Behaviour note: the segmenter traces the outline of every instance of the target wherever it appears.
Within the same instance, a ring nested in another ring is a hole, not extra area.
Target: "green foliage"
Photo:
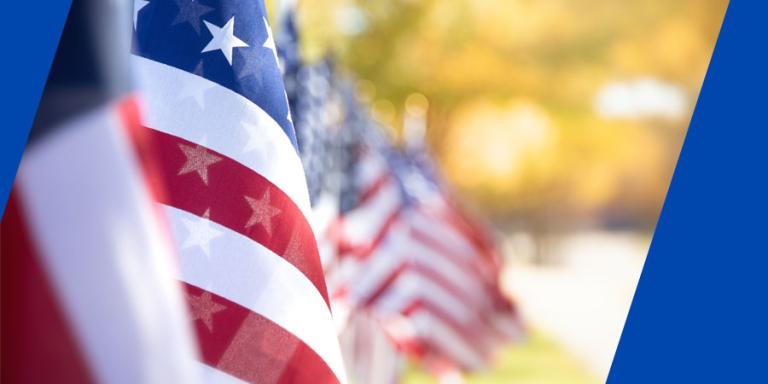
[[[519,346],[511,346],[501,352],[495,365],[487,372],[467,376],[467,384],[504,384],[508,383],[523,384],[548,384],[552,383],[587,384],[598,384],[597,380],[584,371],[571,356],[566,353],[556,344],[540,333],[534,332],[529,339]],[[411,368],[402,383],[407,384],[432,384],[437,382],[426,373],[415,368]]]
[[[300,24],[302,28],[305,56],[311,59],[334,51],[342,69],[352,72],[358,78],[378,117],[397,132],[401,129],[405,100],[414,93],[424,94],[429,101],[428,142],[450,178],[466,196],[475,201],[479,207],[501,219],[526,217],[534,219],[556,212],[558,220],[588,221],[607,212],[627,216],[647,227],[654,224],[688,123],[686,116],[670,122],[648,121],[605,121],[594,113],[595,94],[608,82],[649,76],[679,87],[689,95],[691,111],[704,76],[728,0],[389,0],[385,1],[315,0],[300,2]],[[484,163],[525,159],[525,164],[501,165],[509,174],[492,169],[469,174],[451,158],[466,159],[485,155],[482,148],[455,144],[473,140],[488,147],[498,135],[509,144],[507,151],[520,151],[519,138],[509,131],[509,122],[517,121],[502,108],[517,108],[520,103],[536,108],[552,124],[547,130],[552,142],[546,145],[532,141],[539,154],[524,148],[525,156],[498,155]],[[467,118],[472,107],[493,113],[498,118]],[[362,19],[366,27],[356,33],[345,32],[345,26]],[[485,138],[475,139],[480,122],[493,125],[494,132],[483,128]],[[497,112],[488,105],[498,105]]]

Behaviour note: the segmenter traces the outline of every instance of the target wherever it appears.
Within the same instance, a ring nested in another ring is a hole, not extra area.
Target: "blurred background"
[[[605,381],[651,238],[727,4],[725,0],[405,0],[378,1],[316,0],[299,2],[297,17],[302,36],[301,54],[311,62],[331,51],[341,69],[355,75],[358,90],[396,141],[423,137],[443,172],[466,203],[493,222],[504,242],[506,265],[503,285],[515,296],[532,330],[528,340],[501,353],[492,370],[469,377],[470,383],[588,383]],[[432,383],[430,377],[413,368],[405,383]],[[266,2],[274,10],[277,1]]]

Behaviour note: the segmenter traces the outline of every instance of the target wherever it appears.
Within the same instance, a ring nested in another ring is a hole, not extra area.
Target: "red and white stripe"
[[[377,248],[388,232],[389,228],[395,223],[402,210],[402,204],[401,191],[394,177],[389,170],[385,161],[374,153],[366,152],[351,176],[357,189],[361,191],[355,209],[346,213],[337,219],[330,231],[330,235],[337,240],[340,256],[353,256],[357,258],[365,258]]]
[[[465,367],[472,369],[480,368],[487,357],[490,341],[484,330],[487,326],[482,317],[490,308],[483,284],[478,276],[453,259],[414,238],[408,231],[409,214],[403,214],[403,220],[393,227],[384,243],[357,271],[358,280],[353,283],[349,295],[352,301],[384,314],[400,314],[410,319],[421,342],[445,355]]]
[[[198,377],[194,362],[196,347],[186,316],[186,306],[178,286],[169,276],[176,273],[168,235],[147,188],[126,127],[138,121],[132,101],[118,107],[110,106],[77,118],[35,142],[24,155],[2,228],[4,327],[13,327],[10,332],[3,331],[4,363],[4,378],[11,382],[195,383]]]
[[[381,320],[367,311],[357,311],[350,317],[348,325],[340,335],[345,360],[349,369],[350,378],[356,383],[375,384],[398,384],[404,368],[404,359],[402,354],[393,343],[382,325]]]
[[[139,71],[148,112],[145,121],[144,144],[154,170],[153,187],[161,192],[157,200],[170,220],[181,252],[180,279],[186,288],[202,355],[203,369],[214,382],[292,383],[297,382],[342,383],[346,381],[315,236],[308,220],[310,208],[304,173],[298,154],[278,124],[256,104],[230,90],[203,78],[145,58],[133,57],[134,65]],[[190,98],[180,98],[177,91],[182,87],[207,90],[205,108],[201,108]],[[208,159],[204,173],[188,170],[201,165],[191,163],[187,150]],[[202,241],[193,228],[205,228]],[[255,141],[251,135],[255,128],[259,134]]]
[[[385,160],[367,152],[358,165],[355,175],[361,194],[358,207],[339,219],[336,234],[339,238],[340,258],[332,274],[333,297],[353,308],[367,308],[392,321],[387,329],[397,344],[419,356],[430,356],[449,361],[465,369],[480,369],[498,344],[520,334],[519,320],[513,312],[500,312],[499,301],[506,303],[497,286],[498,268],[490,257],[457,224],[451,205],[441,198],[427,206],[402,204],[398,182],[387,167]]]

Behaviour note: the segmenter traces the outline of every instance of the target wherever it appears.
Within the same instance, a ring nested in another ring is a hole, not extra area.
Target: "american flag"
[[[196,349],[182,294],[172,279],[174,256],[166,227],[156,211],[129,135],[138,125],[136,102],[130,95],[128,70],[130,14],[129,5],[95,0],[75,0],[72,5],[3,221],[1,233],[3,322],[2,327],[2,382],[11,383],[56,382],[87,383],[199,383],[194,361]]]
[[[278,41],[278,50],[284,72],[287,92],[294,118],[298,142],[310,190],[313,212],[313,223],[319,238],[321,253],[326,271],[332,271],[337,250],[335,240],[326,233],[339,215],[339,192],[345,176],[342,172],[341,165],[349,135],[347,131],[342,131],[340,116],[341,108],[333,60],[328,56],[311,64],[301,59],[298,47],[299,37],[296,24],[294,4],[287,4],[281,15],[281,28]],[[351,382],[371,384],[391,384],[399,382],[404,366],[403,358],[383,328],[380,319],[365,311],[347,312],[343,302],[333,301],[342,351]]]
[[[523,327],[514,304],[502,294],[499,281],[501,260],[499,251],[489,229],[483,226],[456,203],[450,191],[442,181],[434,165],[423,151],[401,152],[403,166],[401,176],[406,194],[410,240],[414,246],[408,252],[417,252],[420,246],[424,247],[425,253],[434,252],[434,258],[441,257],[468,273],[463,279],[453,279],[450,272],[433,278],[438,284],[461,300],[469,315],[458,319],[460,324],[453,324],[454,328],[461,330],[460,334],[469,334],[472,344],[486,362],[491,353],[503,343],[522,337]],[[431,350],[430,354],[442,359],[445,352]],[[466,284],[467,278],[475,281],[476,285]],[[465,368],[473,368],[465,363],[458,366]],[[445,273],[450,268],[444,268]]]
[[[299,36],[296,26],[294,6],[288,3],[280,14],[281,29],[278,40],[278,51],[284,73],[287,94],[295,124],[298,145],[308,184],[312,209],[312,224],[318,236],[321,257],[324,265],[334,258],[335,246],[325,234],[329,225],[338,215],[339,204],[338,196],[343,176],[340,169],[343,139],[339,117],[340,106],[334,82],[334,66],[331,59],[327,57],[314,63],[306,63],[299,54]]]
[[[339,152],[338,129],[338,124],[333,113],[335,104],[335,96],[332,73],[333,67],[329,59],[325,59],[313,64],[301,65],[295,74],[296,88],[293,98],[289,95],[294,113],[298,143],[301,150],[302,161],[306,170],[310,191],[310,196],[313,206],[317,206],[326,195],[338,196],[338,185],[341,175],[338,171],[338,163],[337,156]]]
[[[136,0],[134,10],[135,41],[133,63],[140,76],[147,109],[144,151],[156,161],[155,188],[164,191],[157,200],[170,221],[181,253],[179,278],[185,288],[201,351],[202,369],[210,382],[291,383],[295,382],[342,383],[346,381],[315,236],[309,222],[310,202],[272,33],[262,1]]]
[[[358,310],[348,318],[343,331],[339,337],[342,344],[342,351],[349,370],[350,380],[356,383],[375,384],[393,384],[400,383],[405,366],[405,361],[402,355],[385,330],[381,318],[370,312]]]
[[[330,277],[334,298],[346,300],[352,308],[368,308],[387,320],[387,329],[402,348],[432,363],[447,363],[465,369],[478,369],[484,366],[492,351],[503,341],[519,336],[521,327],[513,306],[501,294],[498,284],[498,261],[493,253],[476,242],[464,216],[452,203],[445,188],[441,187],[433,171],[423,159],[388,145],[384,137],[356,103],[353,96],[347,96],[351,110],[359,112],[349,113],[348,126],[358,132],[358,144],[354,151],[358,156],[348,163],[350,180],[345,189],[343,211],[336,228],[340,246],[340,257],[338,266]]]

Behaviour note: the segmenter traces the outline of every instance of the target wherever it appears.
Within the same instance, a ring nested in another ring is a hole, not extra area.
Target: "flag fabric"
[[[349,372],[350,380],[356,383],[375,384],[395,384],[400,382],[405,366],[405,362],[402,355],[387,333],[381,319],[368,311],[356,311],[348,320],[339,338],[342,344],[342,350]]]
[[[312,209],[310,221],[318,237],[319,252],[324,266],[334,257],[335,246],[324,234],[331,223],[338,215],[338,197],[342,176],[340,171],[341,135],[338,113],[340,109],[333,79],[333,64],[331,58],[325,58],[314,63],[306,63],[299,55],[299,36],[296,26],[294,5],[287,1],[279,14],[281,27],[277,42],[278,52],[286,86],[286,91],[295,125],[298,146],[307,181]]]
[[[298,39],[293,11],[284,14],[279,47],[305,168],[313,195],[313,208],[318,212],[320,191],[337,196],[336,219],[318,230],[322,243],[334,243],[337,248],[323,259],[337,321],[342,331],[342,345],[353,379],[369,382],[374,376],[387,383],[390,376],[372,374],[386,364],[397,377],[396,358],[388,358],[380,343],[360,344],[361,334],[368,332],[371,338],[383,333],[400,351],[419,357],[441,371],[446,367],[480,369],[498,345],[520,336],[522,329],[515,308],[500,291],[498,280],[500,269],[497,248],[489,233],[455,203],[423,148],[397,149],[376,125],[356,98],[351,86],[338,81],[326,61],[310,64],[303,63],[297,51]],[[342,98],[343,128],[339,131],[326,120],[334,98]]]
[[[181,252],[179,279],[185,288],[201,353],[201,368],[210,382],[311,383],[342,383],[346,380],[315,236],[310,221],[310,201],[273,38],[262,1],[136,0],[134,10],[135,36],[132,61],[140,76],[146,107],[144,152],[154,157],[157,170],[153,182],[161,209],[168,217]]]
[[[73,1],[2,224],[0,250],[2,257],[2,381],[9,383],[51,382],[150,383],[199,383],[194,363],[196,348],[181,291],[171,278],[175,262],[168,231],[155,208],[129,135],[138,123],[136,101],[127,94],[128,81],[129,11],[128,5],[92,0]]]
[[[452,273],[449,268],[442,267],[442,277],[439,270],[433,270],[432,279],[446,291],[460,299],[469,315],[454,319],[459,323],[449,323],[462,334],[468,334],[471,346],[487,361],[493,351],[503,343],[519,339],[523,332],[523,327],[515,307],[511,301],[502,294],[499,283],[500,265],[499,252],[488,231],[472,220],[468,214],[456,205],[444,183],[440,182],[434,167],[422,150],[410,153],[403,153],[401,158],[404,163],[403,177],[409,209],[407,216],[411,245],[409,252],[418,252],[419,247],[424,247],[425,253],[433,252],[432,263],[441,258],[458,268]],[[449,312],[434,311],[435,315],[453,318]],[[443,351],[428,351],[431,356],[442,358]],[[462,279],[457,273],[460,269],[469,272]],[[465,363],[458,366],[464,368],[473,367]],[[467,284],[471,280],[476,284]]]
[[[336,197],[338,193],[339,179],[337,155],[339,151],[338,133],[338,124],[335,120],[334,112],[336,103],[332,76],[333,66],[329,58],[312,64],[301,65],[295,74],[295,90],[289,94],[296,125],[297,138],[310,190],[310,196],[313,208],[324,203],[328,196]],[[290,78],[287,73],[285,78]]]
[[[339,196],[344,177],[341,166],[350,135],[341,129],[341,108],[332,58],[328,56],[311,63],[303,61],[299,53],[299,37],[296,25],[295,4],[286,3],[280,14],[280,27],[278,38],[278,51],[284,75],[287,93],[296,128],[297,139],[310,191],[314,227],[319,236],[320,253],[326,272],[332,272],[336,259],[337,245],[328,233],[339,214]],[[399,382],[404,368],[404,358],[385,330],[380,319],[367,311],[361,310],[350,313],[343,302],[331,299],[338,329],[341,347],[350,382],[372,384],[391,384]]]
[[[355,102],[353,96],[348,96],[350,108],[348,126],[358,132],[357,148],[346,173],[350,179],[342,199],[342,213],[335,228],[340,252],[338,265],[329,277],[333,298],[349,303],[352,312],[364,308],[379,314],[391,336],[404,350],[435,365],[447,363],[466,370],[481,369],[499,344],[520,335],[521,326],[513,305],[501,294],[498,282],[498,261],[493,253],[481,247],[471,238],[466,224],[427,165],[418,157],[389,146],[385,138]]]

